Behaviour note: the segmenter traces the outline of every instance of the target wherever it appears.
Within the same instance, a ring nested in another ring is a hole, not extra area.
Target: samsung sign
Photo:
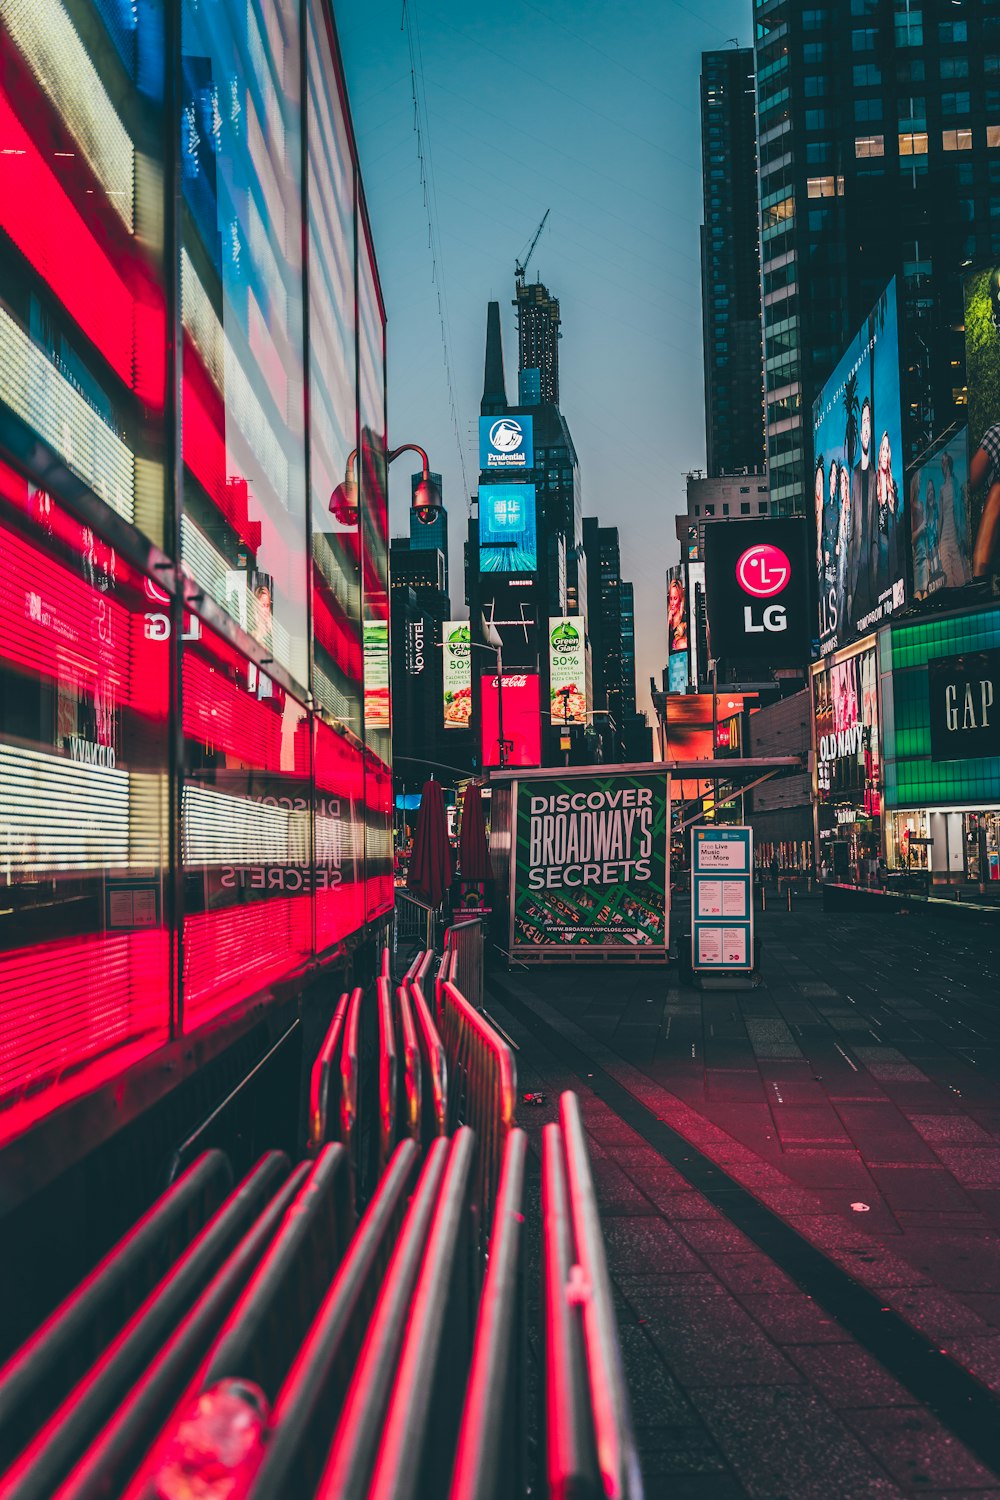
[[[714,657],[726,660],[759,660],[773,666],[805,665],[811,632],[810,583],[806,561],[805,518],[768,518],[749,521],[719,521],[706,524],[704,534],[707,610],[710,650]]]
[[[993,758],[1000,757],[1000,649],[953,657],[928,660],[930,712],[931,753],[933,761]]]
[[[504,471],[529,470],[534,467],[533,432],[532,418],[523,416],[480,417],[480,471]]]

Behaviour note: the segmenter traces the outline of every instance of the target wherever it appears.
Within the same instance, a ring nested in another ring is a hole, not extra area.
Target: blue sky
[[[336,0],[335,7],[389,322],[389,443],[419,442],[442,475],[452,534],[452,597],[462,615],[461,554],[469,487],[477,484],[476,424],[482,387],[486,303],[501,301],[509,394],[517,398],[513,270],[547,208],[552,211],[529,268],[561,300],[560,400],[581,462],[584,511],[620,528],[624,573],[636,586],[638,704],[648,708],[648,680],[666,661],[664,569],[679,556],[672,518],[683,507],[684,473],[705,463],[698,241],[701,203],[698,83],[701,50],[751,42],[751,0],[511,0],[487,7],[474,0],[407,0],[414,40],[437,264],[433,267],[417,154],[408,39],[401,0]],[[406,530],[410,464],[400,458],[390,484],[391,530]],[[439,287],[450,351],[458,433],[450,409],[438,306]]]

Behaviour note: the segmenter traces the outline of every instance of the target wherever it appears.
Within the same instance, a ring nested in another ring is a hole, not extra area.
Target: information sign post
[[[692,967],[697,975],[749,975],[755,967],[752,886],[752,830],[748,827],[695,826],[692,831]]]

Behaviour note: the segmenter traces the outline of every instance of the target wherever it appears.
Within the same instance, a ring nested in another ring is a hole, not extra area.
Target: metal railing
[[[616,1496],[623,1500],[641,1500],[643,1491],[617,1325],[594,1188],[577,1096],[569,1091],[560,1096],[560,1126],[546,1126],[543,1135],[543,1235],[545,1262],[546,1384],[546,1420],[548,1483],[551,1496],[595,1497]],[[585,1391],[581,1393],[579,1371],[586,1370]],[[596,1479],[590,1468],[596,1462]]]
[[[412,1140],[400,1143],[354,1236],[272,1410],[271,1429],[264,1460],[246,1500],[284,1500],[290,1496],[314,1495],[330,1446],[331,1431],[338,1420],[407,1209],[408,1199],[416,1174],[418,1151]]]
[[[414,1016],[414,1009],[409,988],[404,984],[396,990],[396,1014],[398,1018],[401,1048],[401,1062],[397,1111],[400,1134],[411,1138],[418,1142],[422,1139],[422,1074],[420,1046]]]
[[[484,1001],[484,927],[480,918],[470,918],[454,924],[447,928],[444,935],[444,952],[454,954],[449,978],[457,985],[468,1000],[478,1009],[482,1009]]]
[[[346,991],[341,996],[319,1053],[312,1066],[310,1080],[309,1112],[310,1130],[307,1149],[310,1155],[315,1156],[323,1144],[331,1138],[330,1100],[331,1084],[334,1077],[351,997]]]
[[[387,1166],[395,1144],[396,1118],[399,1074],[391,1000],[391,981],[383,974],[376,981],[378,1017],[378,1101],[379,1125],[378,1148],[378,1175],[380,1176]]]
[[[204,1153],[167,1191],[0,1370],[0,1469],[5,1467],[85,1375],[222,1203],[233,1182],[228,1161],[220,1151]]]
[[[516,1068],[513,1052],[488,1021],[470,1003],[449,978],[442,987],[439,1027],[448,1062],[448,1110],[450,1130],[466,1124],[474,1129],[479,1146],[476,1199],[482,1215],[484,1234],[489,1232],[507,1137],[516,1124]]]
[[[446,1055],[440,1034],[424,995],[423,986],[419,979],[412,979],[408,983],[417,1030],[420,1038],[423,1088],[422,1135],[426,1145],[433,1137],[446,1134],[448,1126],[448,1075]]]
[[[522,1500],[527,1486],[525,1443],[528,1357],[524,1292],[524,1227],[523,1198],[527,1136],[517,1128],[508,1135],[490,1240],[490,1257],[479,1306],[470,1371],[461,1421],[449,1500]]]
[[[166,1343],[154,1354],[137,1381],[58,1491],[59,1500],[108,1500],[108,1496],[121,1494],[176,1404],[258,1265],[288,1208],[300,1190],[311,1168],[303,1161],[292,1173]]]
[[[340,1417],[317,1490],[315,1500],[342,1500],[346,1496],[363,1495],[370,1480],[419,1271],[425,1257],[425,1249],[450,1146],[444,1139],[431,1145],[409,1207]]]
[[[408,892],[397,888],[395,892],[394,906],[393,951],[398,952],[400,942],[418,944],[421,950],[433,949],[435,945],[435,931],[437,911]]]

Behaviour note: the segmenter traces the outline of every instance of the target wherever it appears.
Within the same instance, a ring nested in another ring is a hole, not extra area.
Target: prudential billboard
[[[515,416],[493,417],[480,417],[480,470],[486,472],[506,472],[530,470],[534,467],[533,425],[531,416]]]

